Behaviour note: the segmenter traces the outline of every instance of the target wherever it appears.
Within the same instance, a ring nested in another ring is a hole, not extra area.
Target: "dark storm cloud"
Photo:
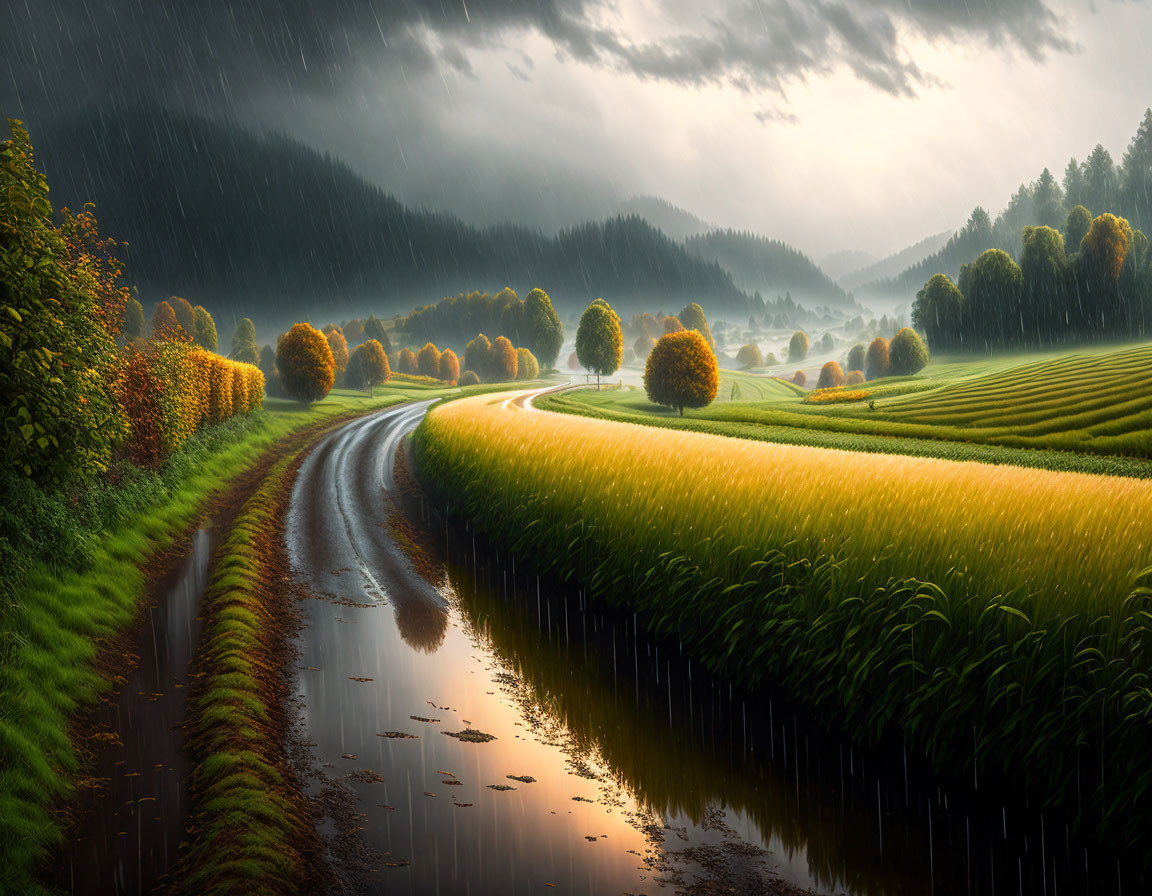
[[[933,78],[909,57],[901,36],[911,32],[940,42],[982,40],[993,46],[1016,47],[1033,58],[1074,47],[1044,0],[857,0],[853,3],[794,0],[731,0],[721,11],[659,38],[624,33],[612,25],[612,7],[603,0],[391,0],[384,2],[328,0],[8,0],[0,10],[0,56],[9,74],[2,97],[25,107],[45,103],[64,107],[77,101],[114,96],[159,97],[212,107],[255,92],[337,94],[354,78],[376,71],[403,78],[418,77],[437,64],[470,74],[466,49],[501,43],[512,29],[531,29],[547,37],[562,55],[588,64],[621,69],[642,78],[688,85],[730,83],[747,90],[776,89],[842,65],[881,92],[910,96]],[[684,6],[680,19],[690,19],[693,6]],[[514,62],[518,76],[528,67]]]

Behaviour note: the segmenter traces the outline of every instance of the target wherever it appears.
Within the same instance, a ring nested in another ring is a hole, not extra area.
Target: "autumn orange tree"
[[[845,378],[844,373],[839,363],[834,361],[829,361],[822,366],[817,385],[818,389],[832,388],[843,385]]]
[[[515,380],[517,376],[518,364],[517,352],[508,338],[503,336],[498,336],[492,343],[489,357],[488,376],[491,382],[504,382]]]
[[[864,371],[867,380],[872,380],[888,376],[890,371],[889,341],[882,337],[876,337],[870,344],[866,353]]]
[[[715,356],[702,335],[696,330],[685,330],[680,332],[666,334],[658,340],[647,360],[644,378],[645,388],[649,398],[655,403],[677,409],[682,417],[685,407],[693,408],[705,407],[715,399],[718,387],[718,369]]]
[[[399,351],[397,367],[400,374],[413,375],[419,375],[419,366],[416,354],[410,348],[404,348]]]
[[[331,327],[325,329],[325,336],[333,355],[335,373],[337,377],[345,371],[350,361],[348,345],[343,333],[338,327]]]
[[[458,357],[452,349],[447,349],[441,354],[439,365],[438,378],[446,381],[455,383],[460,379],[460,363]]]
[[[322,399],[328,394],[334,383],[335,364],[332,351],[324,335],[307,323],[297,323],[283,336],[278,345],[276,355],[276,364],[284,391],[290,397],[305,404]]]
[[[173,308],[168,301],[163,300],[156,303],[151,320],[151,328],[152,336],[157,339],[178,338],[185,338],[187,334],[180,325]]]
[[[433,343],[427,342],[420,350],[417,356],[417,362],[418,370],[421,375],[433,378],[439,378],[440,359],[441,353]]]

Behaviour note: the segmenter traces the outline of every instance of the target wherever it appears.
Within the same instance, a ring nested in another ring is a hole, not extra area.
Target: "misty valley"
[[[1152,10],[1142,4],[858,2],[726,0],[706,9],[668,1],[160,3],[49,1],[0,9],[0,894],[639,894],[819,896],[1142,894],[1152,883],[1152,218]]]

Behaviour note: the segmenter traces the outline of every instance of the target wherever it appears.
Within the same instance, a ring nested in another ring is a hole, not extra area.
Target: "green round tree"
[[[913,329],[906,327],[900,330],[892,340],[889,346],[890,365],[892,374],[898,376],[906,376],[916,374],[928,363],[929,357],[928,349],[920,335]]]
[[[538,361],[530,350],[524,347],[517,348],[517,380],[526,381],[537,379],[541,370]]]
[[[739,364],[746,369],[763,366],[763,356],[761,351],[757,345],[749,343],[742,346],[737,353],[736,359]]]
[[[596,299],[586,309],[579,322],[576,339],[576,353],[581,366],[596,374],[598,389],[601,376],[609,375],[618,370],[622,359],[623,336],[618,315],[601,299]]]
[[[195,343],[210,351],[215,352],[218,344],[217,330],[214,321],[209,313],[201,306],[195,306],[194,311],[194,318],[192,336]]]
[[[679,313],[678,318],[685,329],[695,329],[703,335],[710,348],[715,352],[716,344],[702,307],[697,302],[691,302]]]
[[[247,318],[243,318],[237,325],[232,336],[230,358],[244,363],[259,364],[259,351],[256,341],[256,332],[253,322]]]
[[[195,310],[191,304],[184,298],[177,296],[172,296],[169,301],[174,311],[178,322],[183,330],[191,336],[194,334],[195,326]]]
[[[318,401],[326,396],[334,384],[334,358],[326,337],[318,330],[306,323],[296,323],[279,341],[276,356],[276,364],[284,391],[291,398],[304,403]]]
[[[392,376],[386,352],[378,340],[371,339],[358,346],[350,355],[345,375],[345,381],[350,388],[362,389],[367,388],[371,395],[376,385],[381,385]]]
[[[856,343],[848,352],[846,364],[846,368],[849,372],[854,371],[863,371],[865,362],[866,350],[865,346],[860,343]]]
[[[658,404],[677,409],[682,417],[684,409],[705,407],[715,399],[718,387],[718,369],[715,356],[700,332],[693,329],[664,335],[649,354],[645,369],[644,384],[649,399]]]
[[[464,365],[466,370],[474,372],[477,376],[481,376],[485,379],[489,378],[491,343],[484,334],[480,333],[467,343],[465,350]]]
[[[564,334],[563,324],[554,309],[549,296],[541,289],[535,288],[524,298],[522,314],[525,329],[524,338],[526,345],[544,367],[554,367],[563,342]]]
[[[645,334],[641,334],[636,339],[633,345],[633,349],[638,360],[646,357],[654,346],[656,342],[655,338]]]
[[[877,337],[870,344],[866,355],[864,372],[867,380],[872,380],[888,376],[890,371],[889,344],[888,340],[882,337]]]
[[[790,338],[788,360],[793,363],[803,361],[807,358],[810,348],[810,339],[806,333],[798,330]]]
[[[932,276],[917,294],[912,313],[913,324],[927,334],[933,345],[942,349],[962,345],[962,336],[964,295],[947,275],[939,273]]]
[[[458,381],[458,385],[462,387],[467,386],[477,385],[481,382],[479,376],[473,370],[465,370],[460,375]]]
[[[124,336],[130,340],[144,337],[145,324],[142,304],[134,297],[130,296],[125,305],[122,331]]]
[[[1090,211],[1082,205],[1077,205],[1070,210],[1066,218],[1064,228],[1064,239],[1066,250],[1074,253],[1079,251],[1082,240],[1088,232],[1092,219]]]

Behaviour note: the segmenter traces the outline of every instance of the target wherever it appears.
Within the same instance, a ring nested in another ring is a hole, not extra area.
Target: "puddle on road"
[[[186,784],[190,768],[184,749],[183,723],[189,684],[186,676],[195,653],[199,631],[198,610],[207,583],[213,546],[213,532],[205,527],[194,534],[185,557],[157,587],[158,603],[150,608],[134,650],[139,662],[121,689],[100,706],[95,715],[94,766],[91,772],[97,786],[81,791],[73,811],[78,821],[67,841],[50,862],[51,882],[69,894],[135,894],[151,892],[175,861],[187,810]]]
[[[556,891],[576,894],[741,893],[901,894],[1132,893],[1141,889],[1113,860],[1084,850],[1058,818],[994,802],[996,795],[949,792],[893,748],[863,753],[766,692],[747,696],[702,673],[674,644],[648,641],[633,618],[588,605],[579,591],[546,584],[458,527],[433,529],[449,578],[439,591],[416,577],[388,533],[392,501],[383,482],[392,462],[374,447],[387,420],[336,437],[304,467],[290,531],[295,567],[317,597],[305,601],[299,677],[303,729],[325,774],[351,787],[362,837],[377,857],[368,876],[369,893],[511,894]]]

